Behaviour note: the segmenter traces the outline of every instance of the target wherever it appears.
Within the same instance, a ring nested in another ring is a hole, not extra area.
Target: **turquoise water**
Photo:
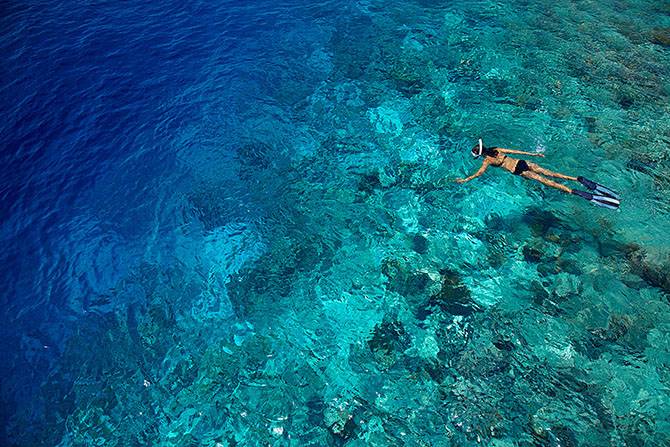
[[[670,97],[670,4],[652,1],[431,2],[416,0],[254,4],[163,8],[130,16],[143,19],[125,33],[156,33],[154,51],[138,51],[136,64],[115,63],[116,48],[92,65],[107,66],[110,87],[127,68],[142,89],[132,98],[122,89],[98,102],[82,93],[83,111],[115,110],[101,126],[124,134],[95,139],[98,157],[90,165],[45,163],[58,179],[65,171],[84,180],[60,202],[30,201],[20,193],[3,223],[3,240],[10,245],[2,260],[9,293],[4,312],[3,419],[7,445],[110,446],[152,445],[169,446],[649,446],[670,445]],[[487,144],[546,153],[542,166],[572,175],[584,175],[622,193],[621,209],[614,212],[494,169],[464,186],[451,181],[478,169],[468,151],[480,136]],[[86,33],[124,16],[113,10],[72,31]],[[74,135],[67,126],[44,137],[55,145]],[[55,183],[37,182],[47,193]],[[6,17],[25,19],[22,10]],[[70,86],[75,97],[80,80]]]

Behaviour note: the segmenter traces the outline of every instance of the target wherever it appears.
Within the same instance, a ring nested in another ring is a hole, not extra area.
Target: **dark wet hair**
[[[495,147],[489,147],[483,146],[482,149],[482,155],[486,156],[497,157],[498,153],[497,148]],[[472,154],[476,156],[479,150],[479,144],[477,144],[472,147],[471,152]]]

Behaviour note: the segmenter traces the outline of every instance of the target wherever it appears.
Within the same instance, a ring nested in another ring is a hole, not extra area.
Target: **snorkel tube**
[[[483,143],[481,137],[478,142],[478,146],[473,147],[472,151],[471,152],[473,157],[476,158],[477,158],[482,155],[483,151]]]

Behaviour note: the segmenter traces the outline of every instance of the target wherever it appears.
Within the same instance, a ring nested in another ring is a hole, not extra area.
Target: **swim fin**
[[[614,191],[604,186],[592,181],[580,176],[578,180],[583,186],[597,194],[611,197],[619,201],[620,199],[619,195]]]
[[[619,207],[620,203],[619,199],[610,196],[602,195],[596,195],[586,192],[578,190],[572,190],[572,194],[577,195],[591,202],[596,205],[616,210]]]

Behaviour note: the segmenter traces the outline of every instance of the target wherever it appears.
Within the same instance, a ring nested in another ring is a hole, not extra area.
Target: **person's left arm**
[[[497,151],[501,153],[517,154],[535,156],[544,158],[545,156],[544,154],[536,152],[531,152],[515,150],[502,148],[496,148]]]

